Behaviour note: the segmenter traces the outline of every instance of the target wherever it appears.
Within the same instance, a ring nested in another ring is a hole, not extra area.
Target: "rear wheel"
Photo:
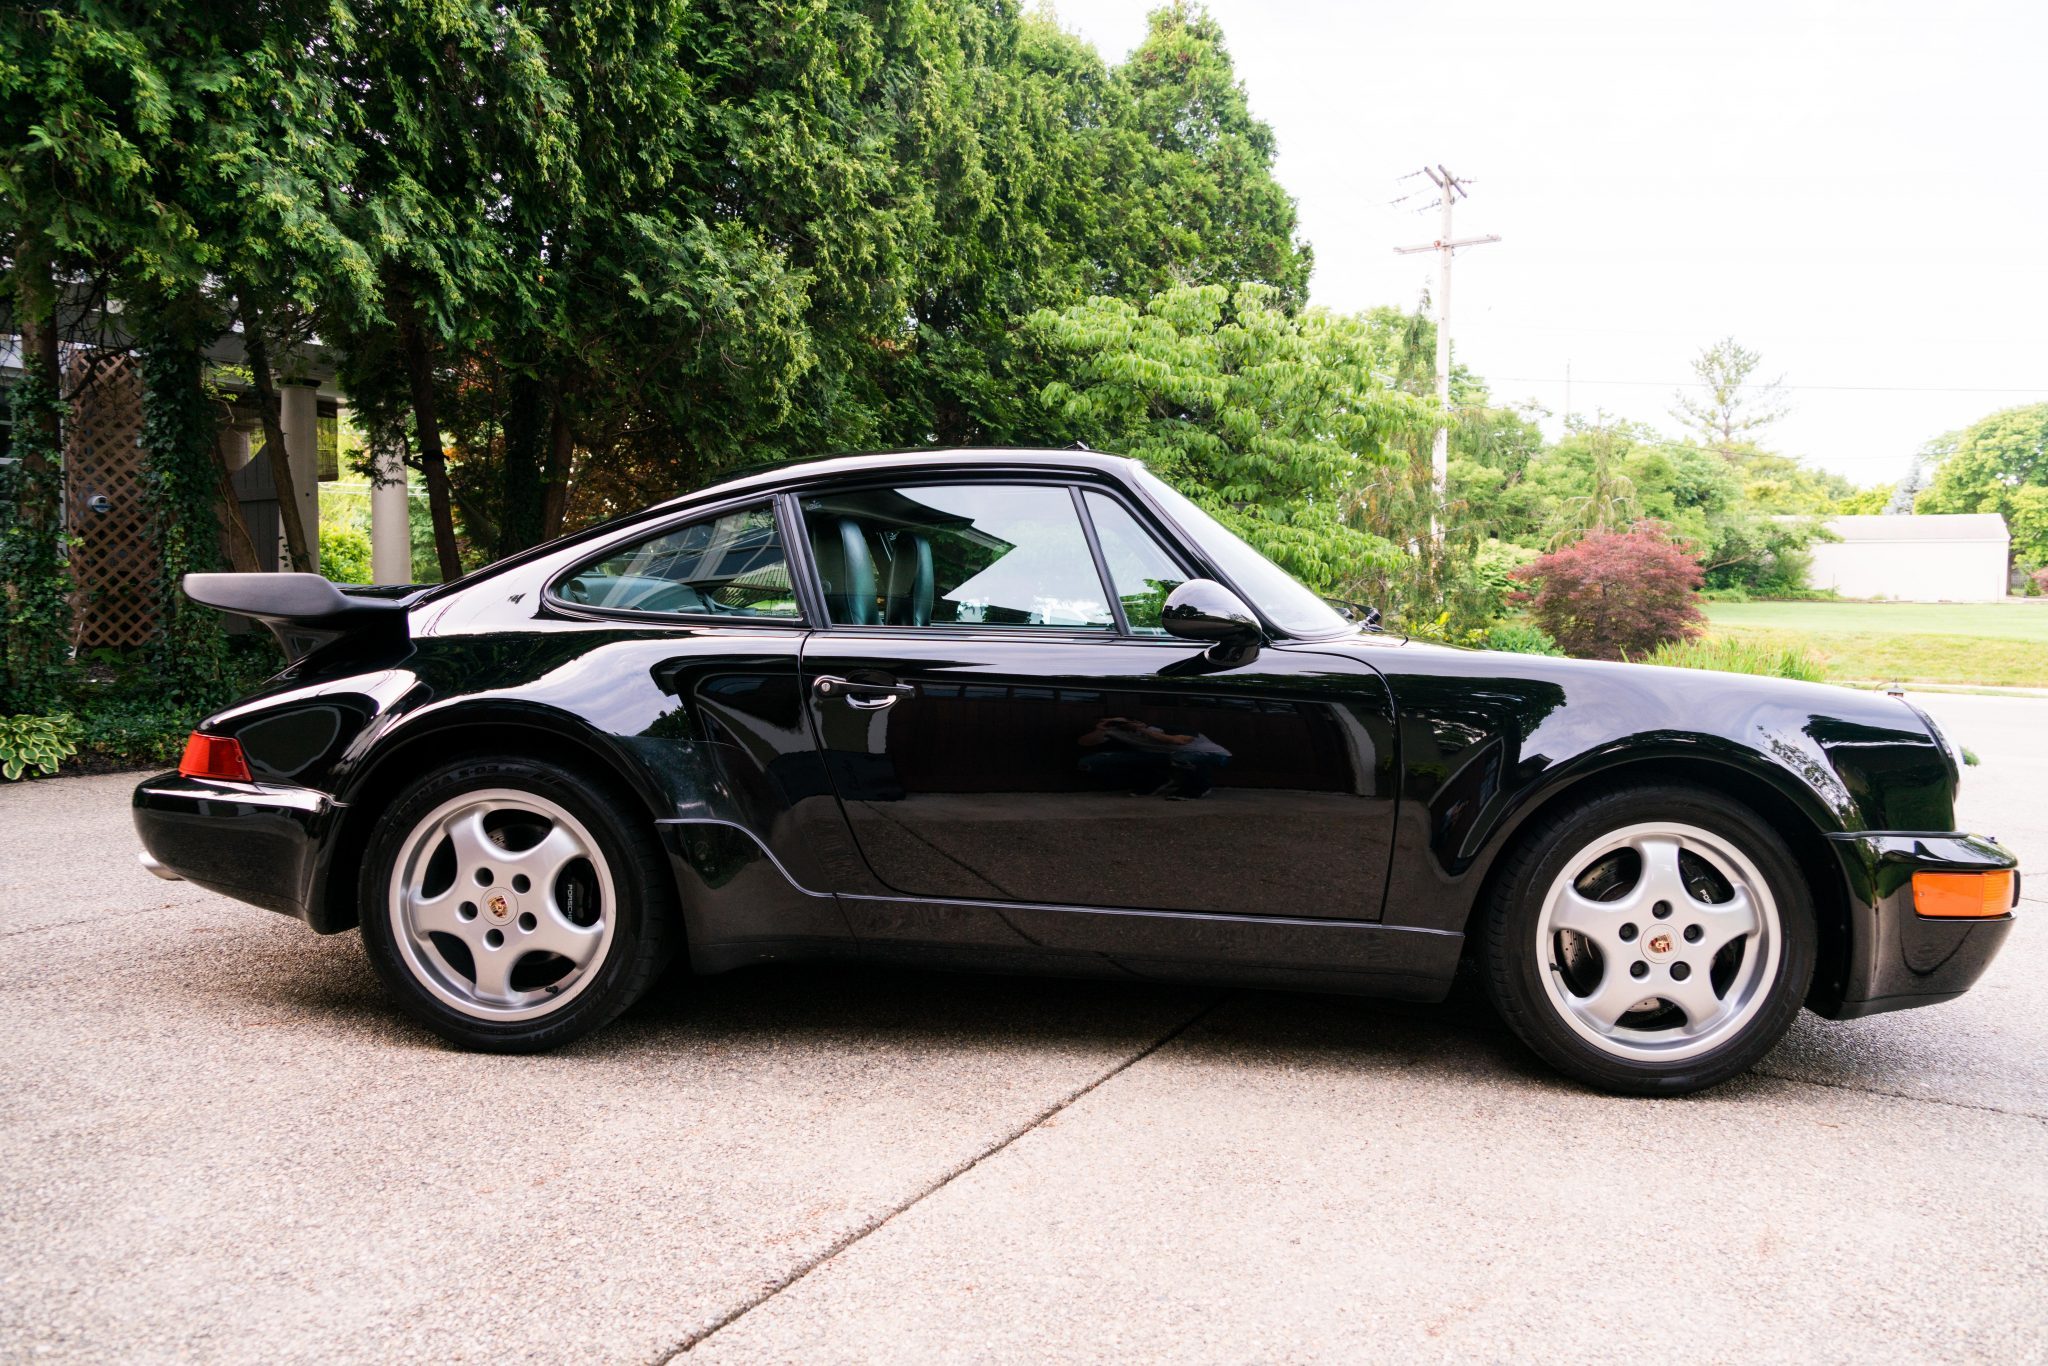
[[[606,791],[567,769],[525,759],[467,761],[428,775],[399,795],[373,837],[360,888],[364,942],[372,962],[407,1011],[449,1040],[472,1048],[510,1052],[538,1051],[570,1041],[607,1023],[641,995],[669,957],[675,919],[667,875],[651,832]]]
[[[1714,1085],[1753,1066],[1782,1038],[1803,1002],[1813,969],[1816,936],[1807,888],[1784,842],[1751,811],[1715,793],[1661,785],[1617,791],[1546,818],[1524,836],[1502,870],[1484,928],[1488,986],[1499,1013],[1531,1048],[1562,1071],[1602,1089],[1639,1094],[1681,1094]]]

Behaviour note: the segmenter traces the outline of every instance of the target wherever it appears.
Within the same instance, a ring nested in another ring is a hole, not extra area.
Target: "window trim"
[[[717,503],[690,508],[663,522],[633,527],[629,533],[607,541],[589,555],[576,558],[549,576],[541,595],[543,605],[561,615],[578,620],[612,620],[641,624],[752,629],[815,630],[810,601],[806,599],[798,557],[794,554],[781,493],[756,491]],[[734,614],[648,611],[575,602],[559,592],[559,584],[583,568],[608,558],[622,547],[654,539],[704,521],[756,508],[766,507],[775,521],[777,536],[781,539],[798,609],[796,616],[743,616]]]
[[[1080,502],[1079,485],[1068,471],[1056,471],[1034,477],[1010,472],[980,477],[972,470],[943,471],[935,470],[897,478],[865,476],[824,482],[783,491],[798,530],[807,587],[818,605],[815,630],[919,638],[943,637],[988,640],[1010,635],[1021,641],[1057,640],[1101,643],[1154,638],[1134,636],[1126,630],[1120,606],[1111,587],[1090,520]],[[934,623],[923,626],[841,623],[831,620],[811,552],[808,528],[804,525],[800,499],[819,492],[848,493],[921,487],[955,487],[963,485],[1037,486],[1067,490],[1088,545],[1099,586],[1109,604],[1113,619],[1107,628],[1017,624]]]
[[[1118,593],[1085,495],[1090,492],[1099,493],[1121,508],[1165,553],[1178,570],[1192,578],[1214,577],[1200,568],[1190,569],[1190,558],[1177,537],[1178,528],[1171,528],[1164,536],[1160,532],[1170,526],[1155,516],[1148,518],[1149,508],[1134,504],[1130,494],[1119,485],[1076,485],[1072,486],[1087,529],[1091,548],[1096,557],[1098,572],[1110,595],[1122,638],[1150,642],[1179,639],[1168,633],[1138,632],[1130,628],[1121,597]]]

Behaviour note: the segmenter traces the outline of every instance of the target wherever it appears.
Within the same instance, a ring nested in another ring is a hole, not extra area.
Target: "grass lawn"
[[[2048,599],[1993,604],[1926,604],[1847,602],[1769,602],[1707,605],[1711,635],[1734,637],[1767,645],[1800,647],[1824,661],[1834,681],[1898,681],[2000,686],[2048,687]]]

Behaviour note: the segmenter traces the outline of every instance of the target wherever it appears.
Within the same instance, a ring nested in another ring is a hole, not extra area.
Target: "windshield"
[[[1137,476],[1149,494],[1193,537],[1212,561],[1271,623],[1290,635],[1319,636],[1352,629],[1337,611],[1180,493],[1141,467]]]

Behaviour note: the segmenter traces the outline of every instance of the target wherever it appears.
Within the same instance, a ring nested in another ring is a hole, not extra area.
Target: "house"
[[[2008,591],[2010,536],[2003,517],[1995,513],[1971,514],[1859,515],[1830,518],[1823,525],[1840,540],[1812,544],[1808,586],[1835,592],[1846,598],[1930,602],[1975,602],[2003,600]]]

